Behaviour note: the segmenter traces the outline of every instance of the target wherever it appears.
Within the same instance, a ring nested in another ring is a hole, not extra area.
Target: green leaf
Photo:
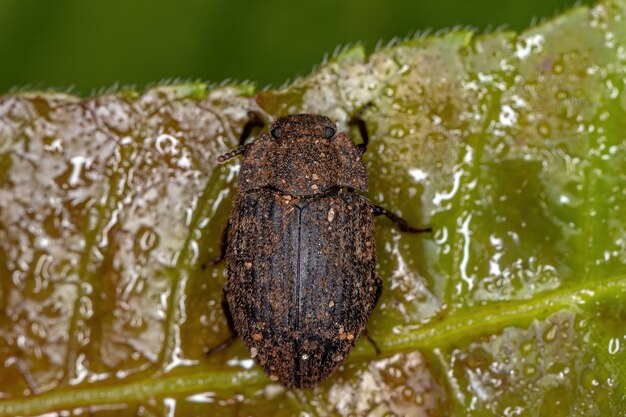
[[[279,90],[255,92],[253,86],[188,84],[156,87],[143,93],[127,91],[85,99],[47,91],[0,96],[0,415],[42,414],[60,410],[98,415],[301,415],[580,416],[622,416],[626,405],[626,92],[626,0],[615,0],[578,8],[519,35],[508,32],[480,35],[462,31],[404,41],[366,55],[361,47],[348,48],[305,78]],[[367,327],[384,353],[379,357],[361,340],[341,371],[313,390],[286,390],[268,380],[239,341],[225,351],[206,356],[203,351],[229,335],[220,305],[224,265],[202,271],[201,264],[215,256],[236,186],[236,163],[218,166],[214,158],[234,146],[249,109],[271,117],[298,112],[324,113],[346,130],[349,117],[371,101],[363,115],[372,138],[366,157],[371,180],[370,199],[404,216],[411,224],[433,226],[434,236],[402,234],[385,219],[377,220],[377,254],[385,292]]]

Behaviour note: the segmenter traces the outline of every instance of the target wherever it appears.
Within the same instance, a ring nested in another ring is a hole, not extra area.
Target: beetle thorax
[[[278,120],[271,128],[271,134],[264,133],[258,136],[245,154],[239,178],[239,189],[243,191],[259,188],[268,187],[293,196],[305,196],[322,194],[339,187],[349,187],[364,191],[367,191],[367,176],[364,162],[360,151],[345,133],[336,134],[335,125],[323,116],[311,115],[292,115]]]
[[[331,143],[327,139],[307,138],[297,138],[277,144],[275,152],[268,156],[268,161],[273,170],[274,187],[288,194],[295,195],[312,195],[326,192],[335,187],[339,186],[338,182],[339,176],[336,171],[339,167],[335,150]]]

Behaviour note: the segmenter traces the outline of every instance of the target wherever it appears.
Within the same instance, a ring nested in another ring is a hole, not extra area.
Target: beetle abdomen
[[[314,385],[325,378],[340,365],[353,347],[375,305],[378,284],[375,269],[374,232],[371,205],[363,196],[337,191],[317,196],[296,198],[269,189],[256,189],[237,195],[230,221],[227,255],[229,278],[225,293],[236,330],[258,361],[272,378],[288,386],[304,387]]]

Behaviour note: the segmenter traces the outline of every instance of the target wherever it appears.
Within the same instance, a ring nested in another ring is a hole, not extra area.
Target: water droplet
[[[135,253],[145,253],[150,251],[158,245],[159,241],[158,235],[156,233],[151,227],[146,226],[142,226],[138,231],[136,236],[135,245]]]
[[[619,338],[611,338],[609,342],[608,349],[609,353],[613,355],[619,352],[620,348],[620,342]]]
[[[620,91],[613,83],[609,78],[607,81],[606,79],[606,87],[609,94],[609,98],[612,99],[619,97]]]
[[[68,187],[66,186],[74,187],[81,185],[87,182],[86,171],[90,169],[95,159],[83,156],[73,156],[70,160],[67,170],[57,177],[55,179],[57,184],[62,187]]]
[[[505,104],[501,107],[501,111],[499,117],[499,121],[501,125],[506,126],[512,126],[516,124],[518,120],[518,116],[511,106]]]
[[[142,327],[144,323],[142,318],[143,317],[137,314],[133,314],[129,323],[130,327],[136,329],[142,328]]]
[[[398,74],[402,75],[403,74],[407,73],[410,69],[410,66],[407,64],[403,64],[399,70],[398,69]]]
[[[215,393],[211,392],[203,392],[205,393],[194,394],[187,397],[186,400],[191,402],[200,403],[212,403],[215,401],[214,396],[215,398]]]
[[[543,338],[545,342],[549,343],[553,342],[556,338],[557,332],[558,332],[558,328],[557,324],[553,324],[543,333]]]
[[[548,123],[542,122],[538,124],[538,131],[543,137],[547,137],[550,135],[551,131],[550,126]]]
[[[515,56],[519,59],[524,59],[528,57],[531,53],[536,52],[541,52],[543,49],[544,37],[540,34],[534,34],[527,37],[523,38],[518,41],[516,45]]]
[[[402,126],[393,126],[390,131],[390,136],[394,138],[402,138],[406,135],[406,131],[404,127]]]
[[[230,359],[227,361],[227,365],[233,367],[241,367],[245,369],[251,369],[254,365],[254,360],[252,359]]]
[[[525,364],[523,368],[523,372],[525,376],[530,377],[528,376],[533,376],[536,372],[537,370],[535,366],[529,364]]]
[[[178,139],[171,135],[167,134],[160,134],[156,139],[155,146],[158,151],[162,154],[178,155],[178,150],[178,146],[179,142]]]
[[[410,401],[412,400],[414,395],[414,391],[410,388],[409,387],[405,387],[402,391],[402,395],[405,401]]]
[[[526,355],[530,353],[533,349],[534,344],[530,341],[525,341],[520,347],[522,354]]]
[[[599,386],[600,384],[599,380],[597,379],[597,375],[592,371],[589,369],[587,369],[583,371],[583,373],[581,379],[582,384],[585,388],[590,389],[594,388]]]
[[[569,95],[566,91],[562,90],[558,90],[555,96],[557,100],[563,100],[567,99]]]
[[[282,385],[278,384],[269,384],[265,386],[264,390],[264,394],[266,398],[266,399],[270,400],[277,397],[278,395],[282,394],[285,390],[285,389]]]
[[[414,180],[418,182],[426,180],[428,177],[428,173],[418,168],[413,168],[409,170],[409,174]]]

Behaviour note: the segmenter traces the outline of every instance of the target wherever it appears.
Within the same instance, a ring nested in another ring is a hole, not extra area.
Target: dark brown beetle
[[[375,205],[354,190],[366,192],[369,184],[362,155],[368,139],[363,123],[355,119],[365,141],[360,150],[345,132],[336,134],[336,124],[322,115],[299,114],[281,117],[270,127],[270,133],[259,134],[254,141],[218,158],[221,163],[243,152],[244,158],[239,175],[238,190],[226,230],[223,248],[228,270],[228,281],[224,288],[223,306],[234,336],[240,335],[252,355],[272,379],[290,387],[310,387],[326,379],[345,359],[365,329],[368,319],[380,296],[382,287],[376,268],[373,215],[385,214],[401,226],[401,230],[417,232],[398,217]],[[241,143],[259,120],[255,118],[244,129]]]

